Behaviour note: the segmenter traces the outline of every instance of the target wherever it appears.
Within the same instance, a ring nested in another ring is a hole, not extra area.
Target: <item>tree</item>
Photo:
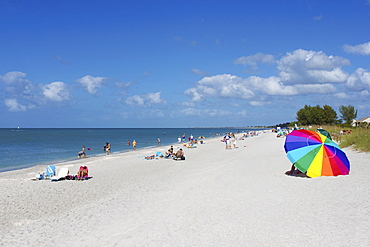
[[[325,104],[323,108],[321,108],[318,104],[317,106],[313,106],[305,105],[304,108],[300,109],[297,113],[297,119],[300,124],[304,125],[308,125],[315,124],[313,125],[330,124],[334,124],[337,120],[337,114],[333,108]]]
[[[353,122],[353,118],[354,120],[357,116],[357,110],[355,110],[354,106],[348,105],[349,106],[345,106],[341,105],[339,109],[339,110],[341,114],[341,118],[345,123],[350,124]]]
[[[327,105],[325,105],[323,106],[324,116],[324,120],[323,124],[333,124],[337,122],[337,114],[335,110],[331,107]]]
[[[310,113],[310,106],[306,105],[296,113],[297,117],[296,117],[298,122],[303,125],[309,125],[310,123],[310,118],[311,120]]]

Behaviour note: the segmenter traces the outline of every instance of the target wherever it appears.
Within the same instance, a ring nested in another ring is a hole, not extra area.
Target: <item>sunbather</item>
[[[77,178],[78,180],[82,180],[88,178],[88,167],[86,166],[80,166],[79,171],[77,173]]]
[[[176,154],[174,158],[176,160],[180,160],[178,159],[182,160],[185,160],[184,151],[181,149],[179,149]]]

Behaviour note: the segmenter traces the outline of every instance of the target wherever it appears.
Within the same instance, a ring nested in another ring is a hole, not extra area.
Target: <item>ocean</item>
[[[157,146],[157,140],[160,138],[162,146],[176,143],[178,138],[186,134],[186,138],[192,134],[196,139],[199,136],[211,137],[217,134],[223,135],[228,132],[244,132],[248,130],[247,128],[18,128],[14,129],[4,128],[0,130],[0,172],[25,168],[38,165],[45,165],[73,160],[77,158],[77,154],[84,145],[86,149],[87,157],[105,155],[103,148],[106,142],[111,143],[111,153],[132,151],[132,146],[127,145],[128,141],[136,140],[138,149]]]

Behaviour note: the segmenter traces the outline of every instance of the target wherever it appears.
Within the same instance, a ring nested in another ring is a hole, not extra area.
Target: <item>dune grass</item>
[[[344,127],[331,125],[329,126],[313,126],[311,130],[315,130],[320,127],[328,131],[336,142],[338,142],[339,146],[343,148],[346,147],[352,146],[355,150],[366,152],[370,152],[370,129],[366,128],[354,127]],[[353,133],[349,134],[340,135],[340,130],[351,130],[352,132]]]

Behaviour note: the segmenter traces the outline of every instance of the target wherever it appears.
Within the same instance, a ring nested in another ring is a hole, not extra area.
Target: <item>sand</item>
[[[370,154],[357,152],[349,148],[344,149],[351,163],[351,171],[349,176],[306,178],[284,175],[291,165],[283,150],[284,138],[278,138],[272,133],[266,133],[239,141],[237,149],[227,150],[220,138],[208,139],[196,149],[185,149],[186,161],[163,160],[144,160],[144,156],[167,150],[168,146],[77,160],[62,164],[57,167],[69,167],[72,174],[76,174],[79,166],[83,164],[89,167],[92,178],[86,181],[32,181],[36,173],[45,171],[43,166],[0,174],[0,246],[275,246],[370,246],[370,197],[369,186]]]

